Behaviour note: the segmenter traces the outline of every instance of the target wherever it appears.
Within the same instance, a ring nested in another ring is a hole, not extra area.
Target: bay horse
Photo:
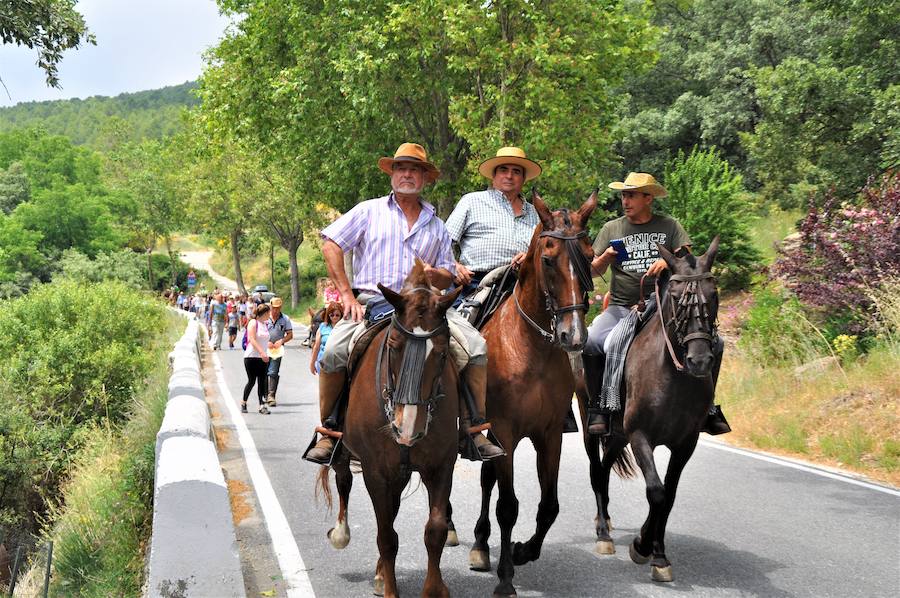
[[[491,495],[495,483],[500,484],[496,513],[501,533],[500,554],[497,570],[499,582],[494,591],[494,596],[516,596],[513,584],[514,567],[538,559],[544,538],[558,515],[559,508],[557,484],[564,420],[572,399],[575,383],[567,352],[579,352],[586,340],[587,293],[593,288],[590,273],[590,263],[593,253],[587,230],[588,221],[597,204],[597,191],[593,193],[575,213],[563,208],[552,213],[535,189],[531,199],[541,220],[532,238],[512,296],[501,305],[482,331],[488,347],[489,368],[486,408],[493,432],[508,454],[482,464],[481,476],[482,496],[480,516],[475,527],[475,541],[469,554],[470,568],[480,571],[491,570],[488,543],[491,530],[489,511]],[[525,543],[511,543],[511,534],[518,516],[518,504],[513,485],[514,456],[517,445],[524,438],[529,438],[535,447],[541,493],[534,535]]]
[[[349,466],[349,452],[359,459],[365,483],[376,514],[379,557],[376,567],[375,593],[389,597],[398,596],[395,568],[398,540],[393,524],[399,510],[401,494],[413,471],[418,472],[428,492],[430,512],[425,531],[428,565],[422,596],[444,597],[450,595],[440,573],[440,561],[448,530],[446,517],[457,450],[457,426],[458,400],[456,367],[449,355],[449,332],[446,314],[461,290],[442,295],[428,284],[422,262],[417,261],[399,294],[378,284],[385,299],[396,309],[389,325],[376,335],[356,366],[350,388],[342,438],[344,447],[333,463],[340,503],[336,526],[327,533],[334,548],[342,549],[350,542],[350,532],[347,517],[352,478]],[[320,471],[318,482],[330,507],[329,469],[326,465]]]
[[[662,274],[656,288],[657,311],[637,334],[628,351],[624,371],[625,403],[623,412],[616,415],[613,427],[624,429],[624,435],[613,434],[603,439],[603,456],[599,454],[600,436],[583,433],[590,464],[590,477],[597,505],[595,552],[605,555],[615,554],[608,506],[610,469],[615,468],[622,478],[633,476],[633,463],[625,448],[629,443],[645,481],[649,512],[640,532],[629,547],[630,558],[637,564],[651,563],[652,580],[664,582],[673,580],[671,564],[666,557],[664,540],[667,521],[673,505],[681,473],[693,453],[713,398],[718,372],[712,347],[716,339],[715,325],[718,306],[717,286],[711,270],[719,245],[718,235],[703,256],[697,257],[689,253],[679,258],[659,245],[660,256],[668,264],[668,271]],[[663,483],[660,479],[653,456],[656,446],[666,446],[672,452]],[[585,431],[587,396],[584,386],[579,384],[579,401]]]

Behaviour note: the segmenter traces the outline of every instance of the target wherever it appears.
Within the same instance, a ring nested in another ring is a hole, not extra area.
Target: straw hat
[[[393,157],[383,157],[378,160],[378,167],[384,172],[391,176],[393,169],[393,165],[398,162],[412,162],[417,163],[425,169],[427,182],[434,182],[440,175],[440,171],[431,163],[427,161],[427,155],[425,150],[421,145],[413,143],[403,143],[398,148]]]
[[[273,297],[270,302],[271,307],[282,307],[283,305],[283,300],[279,297]]]
[[[494,172],[497,167],[504,164],[515,164],[521,166],[525,172],[525,180],[527,181],[535,178],[541,174],[542,170],[541,166],[537,163],[527,158],[524,151],[520,148],[516,147],[503,147],[498,150],[495,157],[483,161],[479,166],[478,170],[481,175],[492,180],[494,177]]]
[[[632,190],[650,194],[656,197],[665,197],[667,193],[666,189],[656,181],[652,175],[645,173],[630,172],[623,182],[613,182],[608,185],[609,188],[617,191]]]

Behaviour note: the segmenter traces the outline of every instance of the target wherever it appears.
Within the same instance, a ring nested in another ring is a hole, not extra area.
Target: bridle
[[[383,406],[388,422],[392,422],[396,404],[421,405],[421,388],[425,362],[427,355],[427,341],[436,336],[450,333],[446,316],[438,326],[428,332],[418,333],[408,329],[399,321],[396,312],[391,317],[391,321],[378,350],[376,365],[376,384],[380,389]],[[447,356],[446,352],[440,356],[436,376],[431,382],[431,391],[426,401],[427,417],[425,429],[426,434],[435,408],[440,399],[444,397],[441,381]],[[403,354],[399,370],[395,378],[391,362],[391,349],[389,342],[393,329],[407,338],[403,351]],[[413,287],[409,292],[434,292],[426,287]],[[386,376],[381,367],[386,362]]]
[[[710,271],[705,273],[688,275],[674,274],[669,277],[669,282],[687,282],[686,287],[677,304],[671,292],[665,293],[672,310],[673,318],[669,323],[674,327],[675,342],[680,348],[684,349],[689,341],[698,339],[705,340],[713,346],[717,333],[716,326],[709,309],[709,303],[707,299],[699,289],[699,281],[716,278]],[[655,293],[660,322],[662,326],[662,332],[668,352],[676,369],[680,372],[685,369],[681,361],[677,358],[669,332],[669,326],[666,322],[663,313],[663,306],[660,298],[659,283],[658,278],[655,284]],[[687,333],[689,325],[697,320],[702,331]],[[643,287],[643,276],[640,283]]]
[[[559,315],[569,312],[580,311],[586,313],[588,309],[588,294],[594,289],[589,260],[582,253],[578,241],[589,234],[585,229],[574,235],[567,235],[558,231],[551,230],[541,232],[538,238],[549,237],[564,241],[570,260],[583,293],[583,302],[565,306],[559,307],[555,298],[551,296],[547,288],[546,280],[542,276],[541,287],[545,301],[545,309],[551,314],[550,331],[546,330],[525,313],[518,299],[518,281],[512,293],[515,305],[519,315],[551,345],[558,345],[556,328]]]

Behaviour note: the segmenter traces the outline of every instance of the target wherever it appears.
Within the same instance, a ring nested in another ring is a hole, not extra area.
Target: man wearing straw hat
[[[332,329],[322,360],[319,380],[320,410],[323,426],[334,430],[337,423],[331,418],[346,383],[349,345],[353,334],[364,318],[377,319],[391,309],[376,286],[378,282],[398,293],[417,258],[426,264],[425,272],[434,287],[445,289],[452,283],[455,269],[449,236],[443,222],[438,218],[432,205],[422,200],[421,193],[426,184],[434,182],[441,173],[429,162],[424,147],[413,143],[403,143],[392,157],[383,157],[378,162],[379,168],[390,176],[392,192],[385,196],[360,203],[322,231],[323,253],[330,277],[340,293],[345,318]],[[475,398],[479,413],[461,416],[461,429],[471,429],[473,442],[482,460],[505,455],[504,451],[474,429],[483,428],[486,386],[487,350],[485,341],[469,323],[451,308],[447,313],[451,336],[450,348],[463,377]],[[334,448],[331,437],[324,436],[303,456],[306,460],[321,464],[329,464]],[[343,253],[353,250],[353,287],[344,268]]]
[[[471,292],[489,271],[507,264],[517,267],[523,260],[539,218],[533,205],[526,201],[521,192],[525,182],[532,180],[539,176],[542,170],[539,164],[527,158],[524,151],[517,147],[504,147],[497,151],[496,156],[481,163],[479,173],[492,182],[487,190],[465,194],[460,200],[447,220],[447,228],[453,242],[459,245],[460,253],[457,265],[455,283],[468,286],[465,293]]]
[[[465,287],[462,297],[474,291],[487,274],[497,268],[507,265],[517,268],[524,259],[539,218],[533,205],[522,196],[523,184],[538,177],[543,170],[538,163],[528,158],[520,147],[501,147],[495,156],[483,161],[478,168],[480,174],[492,182],[486,190],[469,193],[462,197],[447,220],[446,224],[452,240],[460,248],[454,282]],[[564,432],[578,432],[577,425],[571,405],[565,421]]]
[[[605,223],[594,242],[595,257],[592,263],[592,274],[601,276],[611,266],[610,304],[591,324],[588,331],[588,340],[582,353],[585,380],[589,395],[588,420],[588,432],[592,434],[609,434],[611,413],[621,408],[619,400],[605,401],[607,388],[603,388],[604,369],[609,376],[611,369],[605,368],[606,357],[616,350],[610,341],[619,336],[609,333],[631,313],[631,308],[640,301],[640,280],[645,275],[650,279],[644,288],[647,296],[652,293],[654,280],[668,265],[660,258],[657,243],[673,253],[681,249],[690,250],[691,240],[679,222],[673,218],[653,212],[652,205],[655,198],[667,196],[667,190],[650,174],[630,172],[624,181],[610,183],[608,188],[620,192],[624,216]],[[703,430],[714,435],[731,431],[717,406],[712,407]],[[723,348],[720,342],[712,351],[718,356],[713,377],[717,376]],[[625,359],[623,351],[617,358]],[[618,384],[612,392],[617,395]]]

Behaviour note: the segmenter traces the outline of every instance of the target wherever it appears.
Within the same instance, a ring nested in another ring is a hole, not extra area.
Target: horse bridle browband
[[[558,307],[544,284],[542,286],[546,308],[551,314],[550,332],[546,330],[525,313],[518,300],[517,292],[518,282],[512,294],[517,310],[521,317],[547,341],[551,344],[555,344],[558,315],[569,312],[581,310],[586,313],[588,309],[588,294],[594,287],[590,269],[590,261],[586,259],[582,253],[577,241],[587,236],[588,232],[584,230],[574,235],[567,235],[559,231],[551,230],[541,232],[539,237],[551,237],[565,242],[568,254],[583,294],[583,302],[562,307]]]
[[[674,274],[669,277],[669,281],[680,282],[686,282],[687,286],[676,305],[671,293],[666,294],[672,307],[674,331],[678,345],[684,347],[689,341],[699,339],[708,341],[712,345],[715,341],[715,324],[711,320],[707,299],[699,289],[698,281],[715,278],[711,272],[687,275]],[[684,371],[684,366],[677,357],[668,330],[668,326],[663,315],[663,306],[660,298],[658,278],[655,284],[655,293],[660,322],[667,349],[675,367],[679,371]],[[702,328],[705,324],[709,327],[710,333],[701,331],[686,334],[689,323],[699,319]],[[642,288],[643,282],[643,276],[640,283]]]

